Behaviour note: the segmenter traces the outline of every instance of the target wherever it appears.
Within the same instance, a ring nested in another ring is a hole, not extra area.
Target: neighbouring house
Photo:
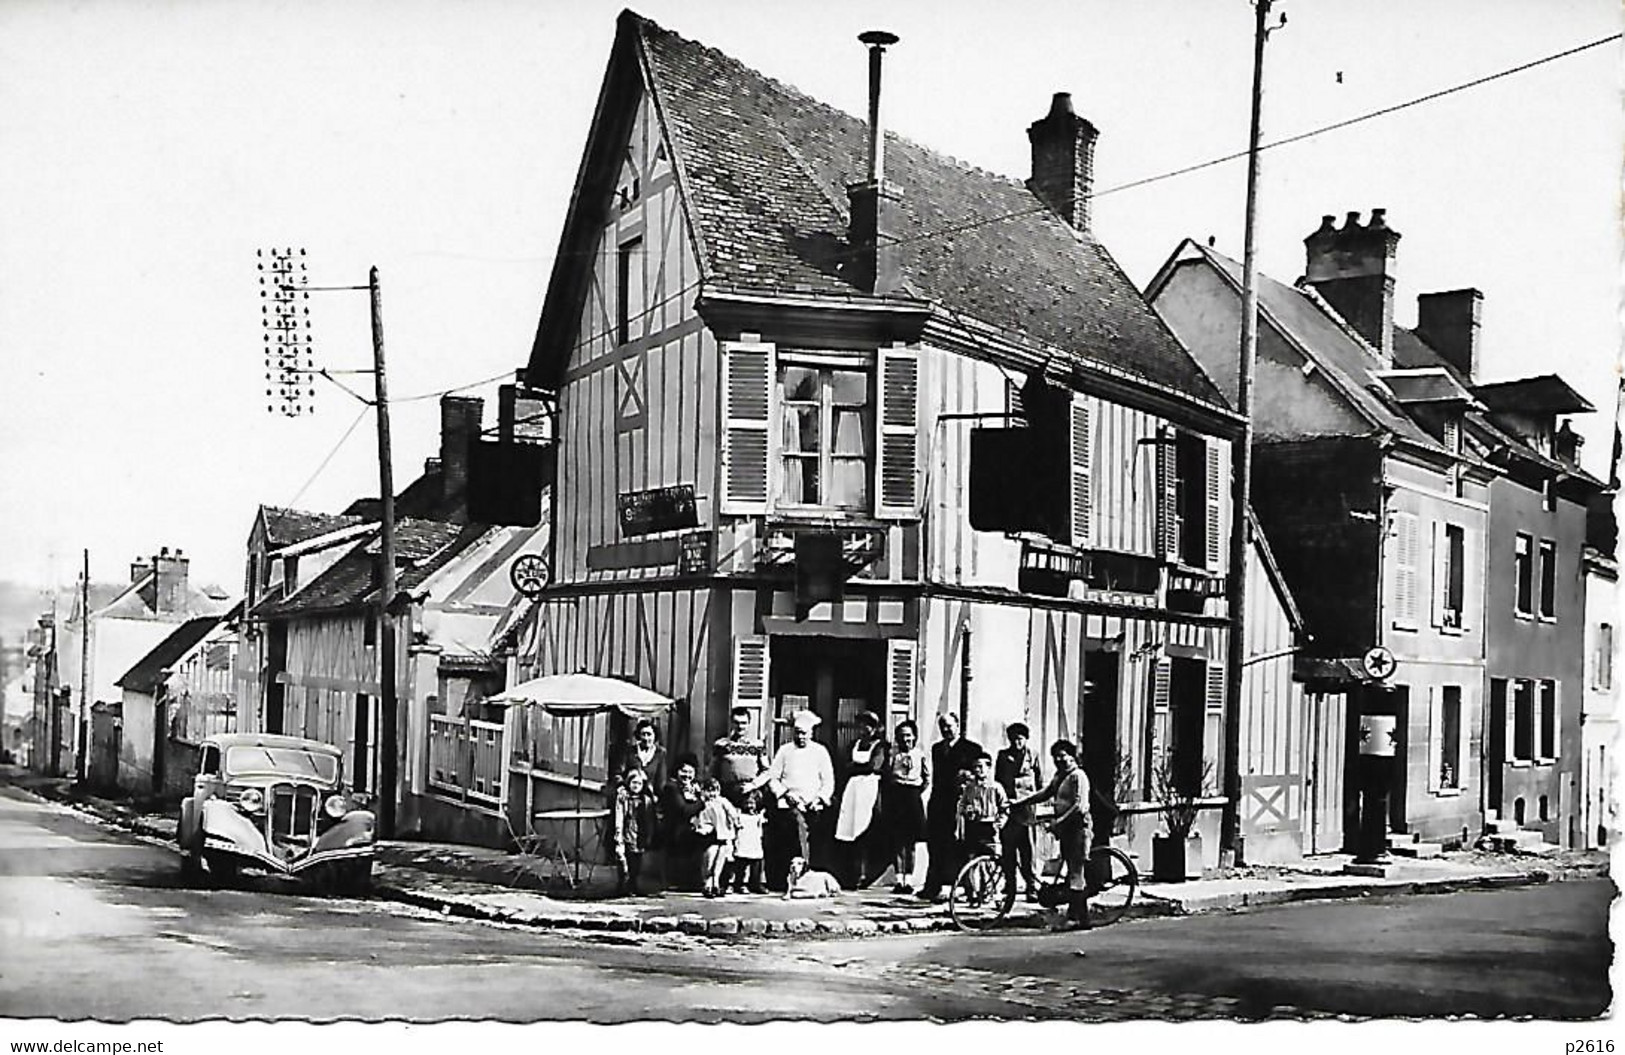
[[[397,594],[394,615],[400,811],[397,828],[431,837],[499,844],[508,838],[501,711],[481,704],[505,686],[505,660],[493,647],[505,620],[520,600],[509,571],[518,557],[546,550],[544,461],[511,448],[525,437],[516,422],[511,388],[504,393],[498,440],[480,439],[481,400],[456,397],[442,399],[442,452],[402,494],[397,508],[432,513],[433,518],[399,514],[395,532]],[[237,686],[243,728],[303,735],[344,749],[347,775],[357,789],[379,794],[382,689],[380,608],[381,540],[375,499],[352,504],[350,513],[338,516],[262,507],[249,538],[247,571],[251,601]],[[498,496],[489,495],[489,457],[526,475],[529,485],[516,480]],[[503,526],[469,521],[470,509],[526,522]]]
[[[67,705],[71,713],[58,722],[64,746],[59,757],[64,771],[77,773],[80,745],[90,745],[92,707],[100,706],[102,736],[95,743],[101,749],[85,760],[83,775],[103,787],[118,786],[119,733],[122,692],[115,681],[181,624],[193,618],[223,614],[232,604],[225,592],[214,586],[199,588],[189,583],[189,561],[178,548],[172,552],[166,546],[157,556],[131,563],[128,584],[118,587],[91,586],[88,617],[79,591],[75,592],[71,610],[54,633],[56,681],[60,691],[59,702]]]
[[[120,789],[138,795],[189,792],[197,770],[197,753],[204,737],[237,730],[234,682],[242,604],[221,616],[206,616],[184,622],[116,682],[123,691],[121,713],[123,730],[118,763]]]
[[[1224,752],[1232,447],[1242,422],[1092,233],[1088,222],[1097,131],[1061,92],[1028,128],[1034,168],[1026,181],[977,170],[830,107],[629,11],[622,13],[524,380],[558,399],[553,581],[515,628],[514,678],[580,671],[629,679],[680,701],[664,732],[670,751],[700,751],[726,729],[731,707],[749,707],[769,740],[782,737],[789,712],[809,707],[823,718],[817,735],[841,758],[862,710],[919,723],[928,742],[938,713],[958,714],[972,739],[997,747],[1007,722],[1026,721],[1037,744],[1081,735],[1088,771],[1124,805],[1127,842],[1144,850],[1159,823],[1151,774],[1166,761],[1205,806],[1199,826],[1209,862],[1216,861]],[[578,742],[562,725],[536,741],[552,745],[553,785],[573,786]],[[587,743],[586,791],[597,796],[624,727]],[[880,91],[878,45],[870,54],[872,91]]]
[[[1399,237],[1378,208],[1365,225],[1352,213],[1339,228],[1329,216],[1306,240],[1306,277],[1291,287],[1262,275],[1255,397],[1255,507],[1314,632],[1299,669],[1312,687],[1344,686],[1350,693],[1349,730],[1365,715],[1394,715],[1398,775],[1388,804],[1395,848],[1428,854],[1432,844],[1466,844],[1504,813],[1556,840],[1567,830],[1562,809],[1574,803],[1578,717],[1556,701],[1579,696],[1579,612],[1584,608],[1579,562],[1586,499],[1596,486],[1556,437],[1555,415],[1590,409],[1556,377],[1483,385],[1476,376],[1480,294],[1470,289],[1422,295],[1415,330],[1393,324],[1394,265]],[[1211,249],[1186,241],[1147,287],[1148,299],[1227,390],[1234,391],[1241,266]],[[1390,673],[1374,677],[1361,659],[1372,648],[1385,649],[1395,660]],[[1356,807],[1351,786],[1345,794],[1349,833]]]
[[[1594,495],[1588,510],[1586,545],[1582,556],[1585,581],[1585,639],[1586,671],[1581,720],[1583,760],[1581,783],[1581,831],[1584,848],[1609,846],[1617,829],[1620,710],[1619,674],[1625,653],[1619,634],[1621,604],[1625,597],[1619,586],[1618,541],[1619,466],[1621,455],[1620,403],[1616,401],[1615,426],[1607,489]]]

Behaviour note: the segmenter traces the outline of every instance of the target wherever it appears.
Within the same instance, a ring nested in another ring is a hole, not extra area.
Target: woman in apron
[[[842,793],[836,825],[835,840],[849,847],[846,857],[846,877],[854,888],[868,886],[885,868],[885,863],[875,851],[879,826],[875,822],[879,799],[880,775],[885,768],[887,745],[882,735],[880,717],[869,710],[858,714],[858,736],[849,751],[846,786]]]

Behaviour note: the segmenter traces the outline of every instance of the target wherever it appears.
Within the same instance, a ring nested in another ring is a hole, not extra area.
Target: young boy
[[[957,812],[959,857],[955,869],[975,856],[984,854],[999,858],[999,833],[1008,819],[1009,800],[1003,788],[993,780],[993,758],[983,749],[975,757],[971,778],[960,794]]]
[[[704,805],[694,820],[694,827],[704,848],[703,870],[704,882],[704,897],[719,897],[723,893],[722,884],[725,868],[731,856],[735,836],[737,832],[739,815],[735,808],[722,796],[720,782],[711,777],[700,786]]]

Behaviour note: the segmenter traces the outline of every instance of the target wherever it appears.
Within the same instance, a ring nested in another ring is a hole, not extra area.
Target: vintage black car
[[[177,832],[183,875],[196,881],[205,871],[217,882],[228,881],[243,867],[316,881],[340,892],[364,893],[370,886],[376,838],[374,816],[365,797],[350,792],[343,783],[343,755],[337,748],[317,741],[283,735],[241,733],[212,736],[204,740],[193,794],[182,801]]]

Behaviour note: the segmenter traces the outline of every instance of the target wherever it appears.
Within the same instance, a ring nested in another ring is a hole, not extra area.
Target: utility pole
[[[77,710],[75,763],[76,779],[82,783],[89,776],[86,755],[89,742],[89,705],[90,667],[89,662],[90,646],[89,578],[90,574],[89,551],[87,547],[83,552],[80,607],[81,621],[81,657],[80,698]]]
[[[1242,687],[1242,674],[1246,657],[1246,575],[1250,536],[1250,481],[1253,436],[1251,392],[1257,343],[1256,225],[1265,44],[1270,30],[1267,24],[1273,0],[1253,0],[1256,14],[1244,234],[1243,295],[1236,411],[1243,417],[1243,430],[1233,460],[1232,492],[1234,519],[1230,538],[1228,600],[1230,631],[1228,642],[1223,772],[1225,804],[1220,831],[1221,856],[1234,866],[1244,854],[1240,830],[1241,776],[1239,772]]]
[[[395,526],[391,443],[378,268],[374,265],[368,273],[374,360],[375,398],[380,477],[381,516],[381,581],[378,601],[381,721],[380,725],[379,824],[381,835],[386,838],[394,837],[396,819],[398,734],[396,640],[391,608],[396,593]]]

